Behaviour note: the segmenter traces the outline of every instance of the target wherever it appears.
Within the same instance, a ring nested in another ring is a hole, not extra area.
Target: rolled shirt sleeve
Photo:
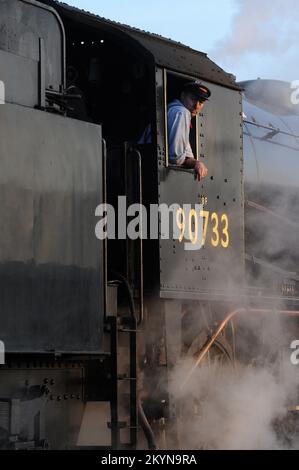
[[[168,136],[169,156],[169,160],[171,164],[182,165],[186,158],[194,158],[189,139],[190,131],[191,118],[191,114],[179,101],[179,105],[170,105],[168,112]]]

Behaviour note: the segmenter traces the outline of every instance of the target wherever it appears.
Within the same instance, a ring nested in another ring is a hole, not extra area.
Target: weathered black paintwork
[[[1,203],[0,273],[1,283],[0,295],[1,337],[5,342],[7,351],[72,351],[99,350],[103,317],[103,279],[102,244],[95,236],[95,209],[102,200],[102,148],[100,127],[20,106],[7,104],[0,107]]]

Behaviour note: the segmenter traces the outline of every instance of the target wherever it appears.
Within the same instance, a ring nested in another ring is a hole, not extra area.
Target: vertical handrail
[[[111,357],[111,397],[110,401],[111,421],[110,425],[111,435],[111,448],[114,450],[118,450],[120,446],[120,431],[119,427],[118,398],[118,340],[117,321],[117,317],[109,317],[108,319],[110,327],[110,337],[111,345],[110,343]]]
[[[130,444],[132,448],[136,448],[138,437],[138,424],[137,401],[137,343],[136,339],[137,331],[137,323],[135,317],[130,317],[130,331],[129,335],[130,349]]]
[[[165,143],[165,165],[167,169],[169,166],[169,156],[168,135],[168,119],[167,98],[167,90],[168,86],[167,77],[167,71],[164,67],[163,72],[163,91],[164,119],[164,123]]]
[[[40,37],[39,40],[39,60],[38,64],[39,74],[39,82],[38,86],[39,96],[39,108],[43,110],[44,108],[45,110],[46,102],[45,91],[46,87],[45,72],[45,52],[44,39]]]
[[[143,271],[143,229],[142,210],[140,213],[140,236],[139,240],[140,240],[139,250],[140,262],[139,271],[140,275],[139,284],[140,295],[139,304],[139,317],[137,321],[137,325],[141,324],[144,318],[144,314],[143,301],[144,294]],[[138,162],[138,192],[139,200],[138,202],[141,207],[143,202],[142,193],[142,157],[140,151],[134,147],[130,148],[128,154],[126,151],[126,158],[128,155],[136,155]]]
[[[107,147],[106,140],[102,137],[102,193],[103,203],[106,204],[107,202]],[[108,265],[107,258],[107,239],[105,238],[103,242],[103,258],[104,262],[103,271],[104,297],[104,315],[106,318],[107,309],[108,287],[108,268],[107,263]]]

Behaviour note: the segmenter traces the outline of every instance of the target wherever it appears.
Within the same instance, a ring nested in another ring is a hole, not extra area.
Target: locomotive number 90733
[[[206,210],[200,210],[198,213],[195,209],[191,209],[187,215],[185,211],[181,206],[177,211],[176,216],[176,223],[180,233],[179,242],[181,242],[185,239],[189,240],[194,245],[195,245],[201,242],[202,247],[208,244],[214,248],[220,247],[225,249],[229,247],[230,243],[230,236],[229,231],[230,227],[228,214],[225,213],[219,214],[215,212],[211,212]],[[202,230],[198,229],[201,227],[202,223]]]

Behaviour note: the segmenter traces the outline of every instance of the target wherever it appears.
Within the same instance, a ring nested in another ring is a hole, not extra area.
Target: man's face
[[[192,117],[195,117],[203,108],[205,103],[200,101],[199,100],[198,98],[191,94],[187,93],[183,93],[181,97],[181,100],[183,104],[191,113]]]

